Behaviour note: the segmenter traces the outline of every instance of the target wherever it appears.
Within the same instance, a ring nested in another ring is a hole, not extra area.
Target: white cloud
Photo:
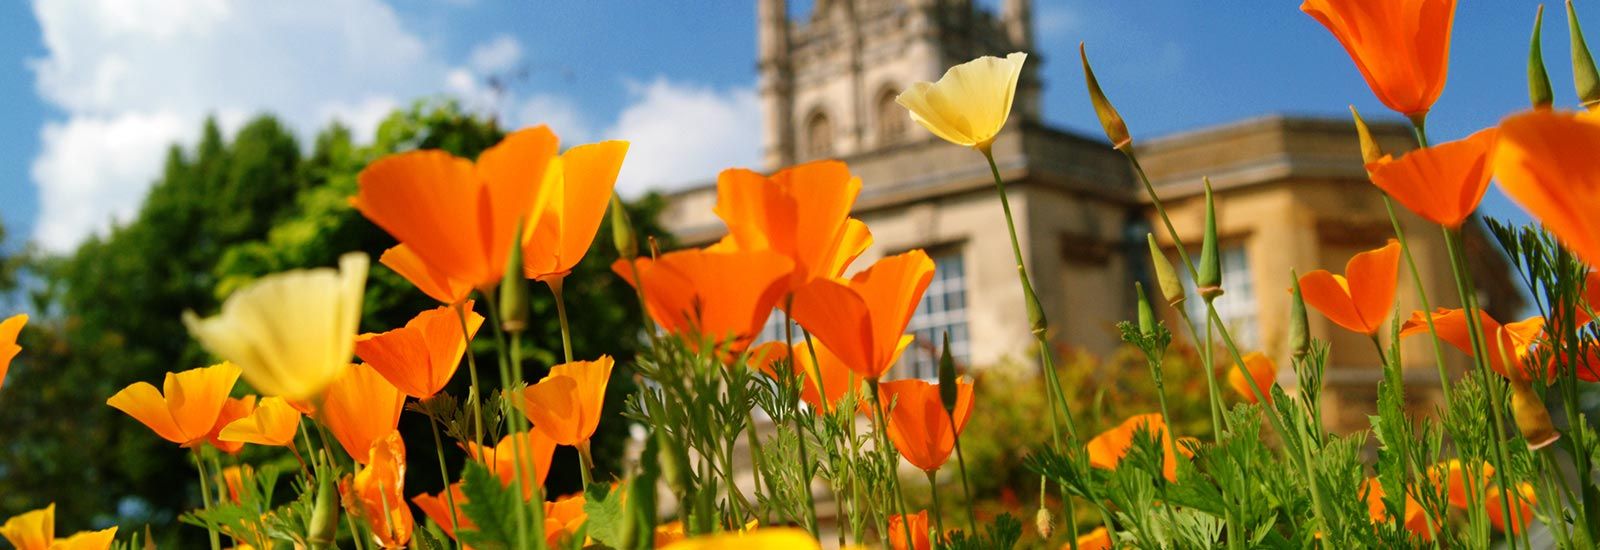
[[[522,47],[519,41],[511,36],[502,34],[489,41],[474,48],[469,55],[469,66],[475,71],[481,74],[491,74],[511,70],[522,58]]]
[[[536,94],[520,101],[508,118],[512,127],[518,128],[543,124],[549,126],[560,138],[564,146],[586,143],[596,139],[591,128],[580,110],[571,100],[558,95]]]
[[[713,180],[720,170],[734,166],[757,166],[761,159],[761,111],[758,97],[752,87],[719,90],[671,81],[660,77],[647,84],[631,84],[634,102],[620,113],[615,123],[601,136],[631,140],[630,152],[619,177],[618,187],[625,193],[635,194],[649,188],[672,188]]]
[[[35,228],[35,240],[49,250],[64,250],[75,244],[90,231],[99,232],[108,229],[113,220],[126,220],[137,208],[151,179],[158,173],[166,157],[165,150],[172,142],[192,140],[200,126],[175,113],[142,113],[132,112],[112,117],[85,116],[71,118],[65,122],[49,122],[42,129],[42,153],[31,165],[31,176],[37,182],[50,182],[41,194],[41,214]]]

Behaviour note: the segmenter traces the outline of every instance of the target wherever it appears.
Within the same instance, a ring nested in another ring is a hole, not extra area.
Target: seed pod
[[[614,245],[620,257],[626,260],[632,260],[638,256],[638,241],[624,204],[617,193],[613,192],[610,201],[610,218]]]
[[[1310,338],[1307,312],[1297,274],[1291,269],[1291,277],[1293,281],[1292,299],[1290,317],[1290,347],[1292,355],[1296,360],[1302,359],[1308,354],[1310,343]]]
[[[1140,332],[1147,337],[1155,333],[1155,323],[1153,310],[1144,290],[1141,282],[1135,282],[1135,286],[1137,298],[1137,319]]]
[[[1186,296],[1181,283],[1172,264],[1157,244],[1152,234],[1147,234],[1147,241],[1149,246],[1152,264],[1157,277],[1158,284],[1164,298],[1172,307],[1179,307],[1184,300]]]
[[[1554,428],[1548,411],[1538,396],[1526,382],[1519,383],[1514,381],[1512,385],[1512,411],[1516,425],[1526,441],[1530,450],[1536,451],[1558,440],[1561,436]]]
[[[340,498],[337,487],[331,472],[325,472],[318,476],[318,485],[307,540],[315,548],[321,548],[332,547],[337,535],[340,517]]]
[[[1363,163],[1367,165],[1378,162],[1386,155],[1373,137],[1369,127],[1353,105],[1349,107],[1355,122],[1362,155]]]
[[[1541,44],[1543,5],[1537,7],[1535,23],[1531,40],[1528,67],[1528,79],[1530,102],[1535,109],[1549,109],[1553,102],[1553,95],[1551,83],[1542,56],[1542,48]]]
[[[1574,84],[1582,105],[1591,109],[1600,103],[1600,71],[1597,71],[1593,58],[1587,46],[1572,3],[1570,0],[1566,4],[1569,27]]]
[[[1050,511],[1046,508],[1041,507],[1036,515],[1035,522],[1035,526],[1038,533],[1042,539],[1048,539],[1053,535],[1054,529],[1054,524],[1053,517]]]
[[[526,328],[529,314],[529,296],[523,268],[524,260],[520,237],[524,232],[524,221],[519,222],[517,232],[518,238],[513,242],[511,254],[506,264],[500,287],[499,304],[502,329],[509,333],[520,332]]]
[[[948,414],[954,412],[958,395],[958,385],[956,369],[950,346],[950,339],[948,331],[943,333],[943,343],[940,356],[938,376],[939,380],[939,390],[942,405]]]
[[[1105,96],[1094,74],[1087,58],[1084,45],[1080,42],[1080,55],[1090,98],[1097,116],[1108,139],[1112,144],[1114,149],[1125,150],[1131,146],[1132,139],[1124,121],[1120,115]]]
[[[1204,180],[1205,190],[1205,229],[1202,245],[1200,265],[1197,270],[1196,289],[1198,294],[1209,302],[1223,294],[1220,267],[1220,257],[1213,192],[1208,177]]]

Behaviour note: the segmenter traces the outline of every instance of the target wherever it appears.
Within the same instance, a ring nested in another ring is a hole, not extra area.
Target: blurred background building
[[[976,367],[1030,358],[1032,343],[1004,219],[989,169],[981,155],[944,142],[913,123],[893,98],[913,82],[937,80],[946,68],[979,56],[1029,52],[1010,122],[992,149],[1009,193],[1026,262],[1046,309],[1057,351],[1079,350],[1109,355],[1120,343],[1115,323],[1134,318],[1134,280],[1154,289],[1145,235],[1153,232],[1177,265],[1175,248],[1129,162],[1104,141],[1042,124],[1038,70],[1042,63],[1077,63],[1068,52],[1034,52],[1030,0],[1003,0],[997,14],[966,0],[816,0],[808,19],[792,20],[785,0],[758,0],[759,87],[764,115],[764,171],[825,157],[844,160],[864,184],[853,214],[870,226],[876,242],[854,267],[912,248],[924,248],[936,261],[937,271],[908,329],[918,337],[892,376],[932,378],[941,334],[948,331],[957,360]],[[1204,217],[1202,178],[1209,177],[1216,193],[1225,295],[1215,303],[1242,351],[1262,350],[1283,365],[1281,383],[1292,388],[1286,333],[1292,275],[1324,268],[1339,274],[1350,255],[1382,245],[1394,234],[1379,191],[1368,182],[1351,120],[1270,114],[1167,136],[1143,136],[1133,127],[1138,155],[1183,241],[1197,250]],[[1311,313],[1312,336],[1334,343],[1326,378],[1331,427],[1363,427],[1375,400],[1380,361],[1369,342]],[[716,184],[708,182],[671,194],[659,221],[686,246],[709,245],[726,232],[713,210]],[[1458,302],[1439,230],[1402,209],[1401,217],[1432,306],[1455,307]],[[1517,312],[1521,302],[1502,259],[1476,224],[1469,224],[1469,244],[1486,308],[1497,316]],[[1404,348],[1408,395],[1418,407],[1435,401],[1438,380],[1430,347],[1420,338]],[[1397,153],[1415,146],[1406,125],[1379,122],[1372,127],[1386,150]],[[1397,302],[1400,316],[1422,307],[1404,269]],[[1189,341],[1175,312],[1161,308],[1178,341]],[[1186,301],[1193,319],[1204,319],[1204,304],[1198,299]],[[1466,357],[1450,352],[1453,369],[1466,367]],[[781,318],[773,316],[769,333],[781,334]],[[1104,82],[1114,101],[1118,84]]]

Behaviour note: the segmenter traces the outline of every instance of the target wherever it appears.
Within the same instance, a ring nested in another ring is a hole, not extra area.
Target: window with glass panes
[[[937,379],[938,361],[944,333],[949,332],[952,355],[958,363],[965,363],[969,357],[969,343],[965,273],[962,252],[959,246],[929,251],[935,265],[934,275],[907,328],[907,333],[915,335],[915,340],[902,356],[894,371],[895,378],[910,378]]]
[[[1257,308],[1247,254],[1242,244],[1224,245],[1219,251],[1220,269],[1224,294],[1213,301],[1217,314],[1235,342],[1243,349],[1252,349],[1258,346]],[[1192,280],[1184,269],[1180,267],[1187,297],[1185,303],[1189,315],[1198,330],[1203,330],[1203,324],[1208,317],[1206,305],[1196,292]],[[1192,252],[1191,259],[1197,263],[1201,260],[1197,254]]]

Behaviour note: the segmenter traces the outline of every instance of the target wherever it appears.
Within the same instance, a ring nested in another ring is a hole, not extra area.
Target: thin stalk
[[[938,487],[936,481],[936,471],[929,471],[925,470],[930,489],[935,527],[937,535],[934,541],[942,541],[945,531],[942,521],[942,507],[939,495]]]
[[[961,439],[959,431],[955,430],[955,424],[952,411],[947,410],[947,418],[951,423],[955,449],[958,460],[958,465],[962,480],[963,492],[967,510],[969,534],[976,535],[977,531],[975,523],[976,516],[961,444]]]
[[[1225,417],[1221,414],[1222,402],[1216,379],[1217,374],[1214,365],[1214,358],[1208,349],[1201,356],[1202,367],[1205,371],[1212,421],[1214,443],[1220,444],[1224,429],[1231,431],[1231,426],[1225,424]],[[1180,304],[1173,307],[1180,317],[1189,333],[1191,340],[1196,341],[1202,341],[1195,325],[1183,306]],[[1207,334],[1204,343],[1212,340],[1208,319]]]
[[[592,478],[593,460],[591,452],[590,441],[586,439],[576,446],[580,459],[581,466],[580,470],[583,486],[587,489],[593,482]]]
[[[574,361],[570,335],[570,331],[563,290],[565,276],[554,276],[544,280],[554,295],[561,335],[563,350],[564,362],[570,363]]]
[[[444,457],[442,439],[439,432],[436,420],[430,416],[428,421],[435,444],[435,449],[442,481],[445,500],[448,507],[449,522],[452,533],[459,533],[459,528],[456,513],[456,506],[451,489],[450,478]],[[461,548],[461,544],[457,538],[454,544],[457,548]]]
[[[465,354],[468,365],[472,392],[472,402],[474,413],[475,438],[474,442],[482,444],[484,437],[482,403],[482,390],[479,379],[475,356],[471,349],[471,338],[466,319],[466,310],[463,303],[456,303],[453,307],[457,314],[458,322],[462,331],[462,335],[465,342]]]
[[[906,503],[900,487],[898,472],[899,458],[887,436],[887,423],[884,414],[879,393],[879,384],[877,380],[869,380],[869,391],[873,406],[876,423],[875,430],[882,453],[891,458],[887,477],[895,494],[897,509],[902,520],[902,526],[904,530],[905,540],[908,544],[915,540],[909,525],[909,520]],[[888,533],[883,534],[887,540]]]
[[[1223,322],[1215,307],[1212,300],[1207,300],[1207,308],[1210,322],[1215,323],[1219,328],[1218,332],[1223,340],[1224,346],[1229,352],[1235,368],[1242,375],[1247,379],[1251,379],[1249,374],[1245,367],[1243,357],[1228,331],[1223,326]],[[1268,412],[1267,416],[1280,436],[1286,439],[1291,436],[1279,414]],[[1254,384],[1247,384],[1260,403],[1268,403],[1266,394]],[[1285,447],[1284,452],[1288,452]]]
[[[1417,292],[1429,333],[1439,377],[1443,398],[1446,403],[1451,402],[1451,396],[1448,372],[1444,358],[1441,341],[1438,335],[1432,315],[1433,311],[1403,229],[1398,219],[1392,200],[1387,193],[1380,193],[1389,218],[1412,277],[1413,285]]]
[[[212,506],[212,498],[209,487],[209,477],[200,450],[200,446],[191,447],[193,457],[195,462],[201,487],[202,500],[204,507],[209,510]],[[220,540],[218,532],[215,528],[208,526],[207,529],[212,550],[220,550]]]
[[[814,498],[811,489],[811,482],[814,475],[811,466],[797,403],[793,420],[799,457],[802,484],[801,491],[805,495],[807,529],[814,538],[820,538]],[[785,318],[784,323],[786,345],[790,355],[791,372],[797,363],[793,345],[793,324],[789,308],[784,309]],[[827,393],[822,390],[822,380],[819,371],[815,377],[819,398],[824,409],[828,401]],[[755,426],[752,421],[751,430],[751,438],[753,443],[759,439]],[[803,375],[799,379],[800,384],[805,384],[807,379],[814,377]],[[812,367],[821,369],[813,356]],[[792,293],[787,300],[792,307]]]
[[[540,492],[529,486],[533,480],[523,477],[526,456],[522,446],[522,430],[511,429],[511,438],[513,454],[513,488],[518,498],[517,505],[521,509],[515,518],[515,531],[517,536],[518,548],[527,548],[530,537],[527,517],[535,510],[542,517],[543,497],[537,498],[537,505],[531,505],[526,498],[531,490],[534,496],[539,496]],[[502,399],[501,403],[502,415],[514,428],[519,427],[516,421],[522,417],[522,413],[510,405],[514,401],[520,402],[521,396],[505,397],[513,388],[513,380],[510,370],[510,358],[506,355],[510,348],[506,341],[506,336],[500,323],[496,296],[493,289],[479,291],[488,303],[489,321],[496,341],[498,370],[501,380]],[[538,548],[545,548],[545,543],[541,534],[535,542]],[[536,528],[542,532],[543,522],[539,516]]]

